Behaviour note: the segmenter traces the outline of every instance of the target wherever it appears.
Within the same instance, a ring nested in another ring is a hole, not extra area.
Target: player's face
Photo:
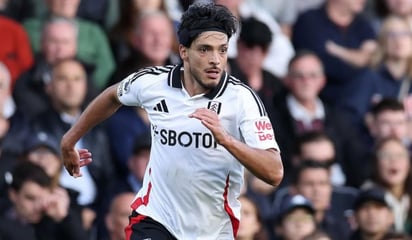
[[[186,64],[185,67],[189,67],[190,77],[192,79],[185,79],[185,82],[190,81],[194,88],[204,91],[212,89],[219,83],[227,63],[227,59],[228,39],[227,35],[221,32],[213,31],[207,31],[200,34],[192,43],[190,47],[181,49],[181,55]]]

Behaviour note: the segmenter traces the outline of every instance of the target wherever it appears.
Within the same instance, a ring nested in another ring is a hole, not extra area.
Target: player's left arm
[[[205,108],[201,108],[196,110],[190,117],[199,119],[212,133],[217,142],[224,147],[246,167],[253,174],[269,184],[274,186],[278,186],[283,178],[283,165],[281,159],[280,152],[274,148],[270,148],[265,150],[252,147],[238,140],[226,132],[221,124],[217,114],[213,111]]]

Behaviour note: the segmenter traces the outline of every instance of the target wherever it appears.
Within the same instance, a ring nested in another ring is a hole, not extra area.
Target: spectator
[[[146,167],[149,161],[151,144],[151,136],[149,132],[145,132],[144,134],[139,135],[135,138],[132,155],[128,157],[127,165],[128,171],[126,178],[122,178],[123,184],[121,183],[114,188],[118,191],[120,190],[124,191],[129,190],[127,191],[138,192],[142,186],[144,174],[146,170]]]
[[[354,205],[355,217],[358,227],[351,237],[351,239],[356,240],[384,239],[383,238],[388,231],[389,232],[393,223],[393,215],[390,209],[388,204],[385,199],[384,193],[379,189],[370,189],[361,191]]]
[[[316,231],[309,235],[303,238],[303,240],[332,240],[329,235],[325,232],[321,230],[316,230]]]
[[[51,239],[74,240],[88,239],[86,232],[82,229],[80,215],[75,211],[69,210],[70,201],[65,192],[52,188],[52,183],[50,178],[40,166],[30,162],[23,162],[15,166],[12,172],[8,174],[9,186],[8,195],[12,203],[12,207],[0,215],[0,238],[13,240],[22,239],[32,240],[43,239]]]
[[[412,179],[410,158],[410,154],[408,150],[399,139],[393,138],[387,138],[378,142],[376,148],[374,157],[372,160],[371,175],[367,182],[362,186],[365,188],[373,187],[371,186],[382,188],[385,194],[385,198],[394,215],[394,229],[398,232],[408,233],[411,232],[412,212]]]
[[[280,26],[267,10],[257,5],[251,3],[245,0],[214,0],[215,3],[223,5],[227,7],[231,10],[232,14],[236,16],[239,20],[253,17],[267,25],[272,32],[274,41],[272,41],[267,55],[263,64],[263,68],[278,77],[283,77],[287,71],[287,65],[294,52],[292,44],[288,37],[282,33]],[[237,43],[239,35],[238,33],[230,38],[229,42],[228,57],[234,59],[237,55]]]
[[[309,10],[314,9],[320,7],[323,3],[324,5],[325,0],[293,0],[295,1],[296,9],[297,7],[298,16],[303,13]]]
[[[336,184],[337,180],[334,181],[334,173],[335,175],[335,179],[339,179],[340,173],[333,164],[335,157],[335,150],[331,139],[321,132],[309,132],[304,134],[298,139],[297,148],[297,155],[294,156],[294,168],[299,169],[302,164],[310,164],[310,162],[317,162],[324,165],[329,168],[332,187],[331,206],[333,206],[332,212],[340,212],[335,215],[345,215],[350,213],[351,205],[355,199],[358,193],[358,189],[352,187]],[[276,193],[276,197],[278,198],[285,194],[286,188],[281,188]],[[287,186],[293,178],[293,174],[289,174],[289,178],[283,186]]]
[[[1,190],[6,190],[6,184],[3,177],[5,173],[11,170],[15,164],[17,158],[23,150],[22,144],[15,144],[18,143],[22,143],[27,135],[29,130],[29,126],[28,121],[21,112],[17,109],[12,96],[10,88],[11,80],[11,76],[6,66],[0,62],[0,177],[0,186]],[[0,194],[0,212],[4,205],[7,205],[7,198],[6,194]]]
[[[14,1],[6,0],[0,0],[0,10],[1,14],[5,16],[13,19],[18,22],[21,22],[27,18],[36,16],[38,13],[42,11],[44,7],[42,2],[41,2],[34,0],[12,0]]]
[[[176,54],[173,51],[176,37],[172,23],[169,17],[163,12],[154,10],[156,11],[145,11],[141,12],[136,21],[134,31],[130,37],[130,47],[131,47],[129,56],[121,62],[119,68],[114,73],[111,80],[108,85],[111,85],[115,83],[141,68],[151,66],[161,66],[171,64],[176,64],[180,61]]]
[[[241,218],[237,235],[236,240],[269,240],[267,231],[266,226],[260,214],[258,207],[254,201],[243,194],[239,199],[241,204]]]
[[[381,30],[379,34],[377,51],[373,55],[371,69],[360,74],[353,83],[354,85],[349,90],[351,97],[343,100],[343,106],[351,113],[352,117],[359,129],[362,129],[364,117],[372,105],[384,98],[390,98],[397,99],[405,103],[405,107],[409,106],[406,102],[412,102],[412,89],[411,85],[412,77],[412,31],[405,20],[397,16],[390,16],[384,20]],[[407,108],[408,113],[412,115],[412,109]]]
[[[228,59],[229,66],[228,67],[232,75],[239,79],[256,91],[262,100],[267,110],[268,109],[272,108],[273,100],[274,96],[280,94],[284,89],[283,83],[275,76],[271,73],[263,69],[263,63],[268,53],[269,48],[272,41],[272,35],[271,31],[267,25],[252,17],[251,18],[245,19],[241,22],[242,27],[237,44],[237,56],[233,59]]]
[[[393,137],[399,139],[406,147],[412,151],[411,144],[411,140],[408,133],[408,118],[403,104],[398,101],[399,100],[388,98],[384,98],[372,107],[369,114],[367,114],[366,119],[367,131],[366,140],[369,147],[369,151],[373,153],[376,143],[384,139],[389,137]]]
[[[46,173],[51,179],[53,188],[59,186],[60,176],[63,164],[60,158],[60,154],[59,143],[58,139],[44,132],[31,132],[27,137],[27,138],[24,142],[24,150],[21,157],[23,161],[25,160],[30,161],[42,167]]]
[[[42,32],[42,47],[41,52],[36,57],[35,64],[17,80],[15,88],[13,93],[18,107],[28,118],[32,118],[39,113],[43,111],[48,107],[49,101],[45,89],[45,85],[50,79],[50,70],[53,64],[63,59],[75,57],[77,52],[77,25],[72,21],[62,18],[53,18],[44,24],[44,28]]]
[[[326,85],[321,94],[323,99],[332,104],[340,104],[340,101],[346,97],[342,92],[365,67],[369,64],[372,54],[376,48],[375,34],[370,23],[360,15],[364,8],[365,0],[326,0],[325,4],[320,7],[301,14],[293,27],[292,40],[294,46],[297,51],[301,49],[308,49],[314,51],[320,58],[324,64],[327,81]],[[319,32],[323,34],[313,34]]]
[[[20,161],[29,161],[43,168],[43,169],[50,178],[51,180],[51,188],[57,192],[61,193],[65,200],[70,202],[69,211],[77,211],[80,215],[82,208],[77,202],[77,198],[79,194],[77,191],[69,188],[66,188],[60,185],[60,180],[61,174],[63,167],[63,163],[60,157],[59,141],[52,136],[44,132],[32,132],[28,137],[24,143],[25,149],[21,157]],[[84,228],[87,223],[83,223]]]
[[[277,193],[277,188],[270,185],[260,179],[249,172],[246,172],[245,175],[244,194],[255,202],[261,214],[262,220],[266,223],[270,223],[273,217],[272,206],[272,202]]]
[[[382,25],[382,21],[388,17],[389,16],[396,16],[404,19],[408,24],[411,29],[412,29],[412,23],[411,19],[412,13],[412,2],[408,0],[376,0],[375,3],[375,7],[374,26],[377,30],[378,31],[381,29]]]
[[[136,137],[133,148],[132,154],[128,157],[126,169],[122,173],[119,178],[110,188],[104,199],[103,206],[103,211],[105,212],[109,211],[110,206],[110,202],[119,194],[126,192],[132,192],[137,193],[141,188],[143,183],[143,179],[150,156],[151,141],[151,137],[149,131]],[[99,230],[101,235],[107,235],[106,231],[111,229],[106,229],[107,223],[105,226],[101,226]]]
[[[105,31],[111,28],[115,24],[118,19],[119,15],[119,6],[121,1],[101,0],[81,0],[78,9],[77,14],[76,12],[77,17],[90,21],[97,24]]]
[[[261,0],[248,0],[251,2],[259,5],[268,10],[270,13],[278,22],[283,34],[284,34],[290,38],[291,37],[292,27],[296,19],[298,14],[295,0],[289,1],[281,1]]]
[[[358,186],[361,182],[361,174],[355,171],[359,169],[359,163],[365,155],[365,149],[358,137],[358,134],[349,123],[347,116],[338,109],[327,102],[321,100],[319,95],[326,82],[323,65],[317,55],[310,51],[301,50],[290,61],[287,75],[284,82],[288,90],[287,93],[276,98],[273,105],[273,109],[268,110],[269,116],[274,123],[274,128],[276,132],[276,137],[282,150],[282,157],[286,171],[292,169],[291,158],[297,138],[304,133],[310,131],[323,131],[333,140],[336,150],[336,162],[342,166],[343,171],[348,177],[346,184],[350,186]]]
[[[0,141],[3,149],[3,153],[10,154],[19,154],[22,150],[21,145],[17,146],[15,143],[23,140],[26,133],[28,129],[28,121],[16,106],[15,102],[12,95],[10,86],[12,82],[11,75],[8,70],[7,66],[0,62]]]
[[[341,166],[336,160],[336,152],[333,140],[329,137],[322,131],[311,131],[303,134],[297,139],[297,143],[296,152],[292,159],[292,163],[294,167],[298,167],[301,162],[307,160],[318,161],[326,164],[330,166],[332,185],[337,186],[341,186],[345,185],[346,177],[342,170]]]
[[[315,217],[318,228],[328,233],[332,239],[347,239],[350,230],[350,226],[345,216],[346,212],[352,208],[353,197],[341,194],[334,194],[333,189],[335,188],[331,185],[330,172],[328,166],[319,162],[309,161],[303,161],[295,170],[293,174],[293,178],[290,186],[279,189],[273,204],[273,212],[274,216],[278,216],[277,209],[280,209],[285,200],[289,197],[297,194],[301,194],[311,202],[313,207],[315,210]]]
[[[124,230],[128,224],[128,218],[132,210],[131,206],[130,208],[131,203],[135,197],[135,193],[131,192],[124,192],[115,196],[111,202],[110,208],[105,217],[105,223],[107,228],[109,232],[109,236],[106,240],[126,240],[125,232]]]
[[[23,22],[24,26],[29,35],[32,47],[34,52],[38,53],[40,49],[41,38],[40,34],[44,24],[50,17],[58,17],[70,19],[72,21],[78,26],[78,33],[77,38],[78,46],[77,57],[86,63],[94,66],[95,70],[92,77],[95,86],[99,89],[105,87],[115,67],[113,56],[109,45],[107,37],[101,28],[96,24],[90,21],[84,20],[76,17],[80,0],[73,0],[63,4],[61,0],[48,0],[47,2],[48,11],[45,15],[37,18],[28,19]]]
[[[316,229],[315,212],[314,208],[308,199],[301,195],[296,195],[286,200],[277,217],[275,230],[280,239],[285,240],[303,240],[307,236],[313,233]]]
[[[133,146],[135,139],[139,136],[150,132],[150,122],[144,109],[133,107],[123,106],[106,121],[104,126],[106,130],[109,140],[110,149],[113,161],[114,162],[119,176],[125,176],[128,174],[127,165],[128,158],[133,154]],[[119,128],[119,126],[129,126],[126,128]]]
[[[36,131],[43,131],[60,140],[63,135],[79,117],[82,111],[87,90],[87,79],[85,71],[80,62],[72,59],[65,59],[55,64],[52,69],[50,82],[46,86],[46,90],[50,98],[51,106],[32,120],[32,128]],[[93,151],[94,164],[84,169],[84,174],[82,178],[74,179],[63,168],[59,183],[66,188],[74,189],[80,193],[77,199],[78,204],[83,206],[82,215],[84,224],[86,229],[90,230],[94,223],[96,215],[101,217],[102,199],[113,178],[117,177],[114,173],[113,166],[110,155],[108,141],[103,128],[96,128],[79,141],[77,145],[80,149],[85,148]]]
[[[133,38],[135,38],[137,25],[138,25],[140,16],[143,12],[162,12],[169,17],[169,12],[167,6],[170,1],[159,0],[145,1],[123,0],[119,2],[120,12],[120,16],[119,20],[110,31],[108,35],[113,51],[116,63],[120,66],[123,61],[132,55],[132,46]],[[173,20],[175,26],[177,25],[177,21]]]
[[[29,41],[27,34],[25,30],[21,24],[9,18],[4,16],[0,16],[0,33],[2,33],[2,37],[0,39],[0,61],[4,63],[10,71],[11,77],[10,90],[14,89],[15,82],[20,75],[31,67],[33,63],[33,56]]]

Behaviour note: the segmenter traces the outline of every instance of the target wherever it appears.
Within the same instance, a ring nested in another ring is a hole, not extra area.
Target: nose
[[[221,63],[220,62],[219,53],[218,53],[214,51],[210,53],[209,59],[209,63],[213,65],[217,65]]]

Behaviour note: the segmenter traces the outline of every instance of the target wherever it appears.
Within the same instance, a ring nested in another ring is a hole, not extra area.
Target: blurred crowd
[[[310,239],[357,240],[411,239],[412,233],[412,0],[0,0],[0,240],[26,239],[31,240],[55,239],[118,240],[125,239],[124,230],[131,212],[130,204],[140,187],[149,157],[151,143],[150,122],[143,109],[125,106],[81,139],[75,146],[89,149],[93,155],[93,163],[82,169],[83,177],[74,179],[64,170],[60,154],[59,141],[97,94],[131,74],[146,67],[180,63],[176,33],[182,12],[195,1],[212,1],[227,6],[241,23],[241,31],[230,39],[227,72],[244,82],[259,94],[272,121],[285,169],[285,176],[280,186],[272,187],[245,171],[245,184],[241,198],[242,211],[237,240],[306,240]]]

